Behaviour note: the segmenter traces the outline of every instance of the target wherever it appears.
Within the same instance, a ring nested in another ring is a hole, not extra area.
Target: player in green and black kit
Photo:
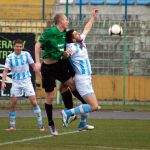
[[[78,95],[78,93],[75,89],[75,85],[70,73],[69,72],[67,64],[67,63],[62,59],[68,55],[68,53],[64,51],[65,43],[65,39],[66,31],[65,31],[68,27],[69,22],[64,14],[58,14],[54,17],[54,21],[55,25],[51,27],[43,33],[39,40],[40,41],[36,43],[35,48],[35,56],[36,62],[35,67],[35,71],[41,71],[42,79],[42,85],[45,90],[46,94],[46,96],[45,109],[47,114],[49,127],[52,135],[58,135],[58,133],[54,124],[52,113],[53,108],[52,104],[54,99],[54,95],[55,81],[56,79],[63,83],[64,85],[65,86],[70,88],[72,92]],[[41,47],[44,47],[43,56],[42,54],[43,61],[42,65],[40,62],[40,59]]]

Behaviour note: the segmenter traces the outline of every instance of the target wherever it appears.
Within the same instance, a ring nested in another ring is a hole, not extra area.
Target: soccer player
[[[45,109],[47,115],[49,128],[52,135],[58,135],[58,132],[54,123],[52,114],[54,97],[55,80],[58,80],[63,83],[64,87],[69,88],[73,94],[77,97],[79,94],[75,88],[75,84],[68,69],[67,63],[65,62],[63,58],[67,57],[68,53],[64,51],[65,45],[66,29],[68,28],[69,22],[66,16],[65,15],[60,13],[61,14],[56,14],[54,18],[54,24],[42,34],[38,42],[36,42],[35,47],[36,71],[39,72],[41,71],[42,79],[42,87],[45,89],[46,95]],[[40,55],[43,47],[43,51],[42,55],[43,61],[41,65],[40,61]],[[63,96],[66,98],[66,96],[68,101],[69,99],[67,93]]]
[[[92,12],[92,15],[90,19],[86,25],[84,29],[82,34],[80,36],[80,33],[74,30],[69,30],[66,34],[66,40],[68,44],[67,44],[66,48],[67,50],[66,51],[70,57],[70,61],[74,69],[75,73],[75,82],[76,88],[82,97],[86,102],[88,104],[82,104],[79,106],[68,110],[66,109],[62,110],[61,112],[63,119],[64,124],[67,128],[68,126],[69,120],[71,115],[76,115],[81,114],[82,117],[82,114],[85,119],[87,114],[88,113],[100,109],[100,106],[98,106],[98,102],[94,93],[92,86],[91,80],[91,76],[92,70],[91,72],[91,67],[85,42],[84,42],[86,37],[92,26],[97,15],[97,11],[95,8]],[[80,122],[78,126],[79,130],[87,129],[86,126],[87,126],[87,122],[81,121]],[[93,127],[92,127],[88,129],[93,129]]]
[[[3,71],[2,79],[1,90],[5,90],[6,86],[5,82],[9,69],[11,70],[12,74],[12,85],[10,95],[11,96],[10,103],[10,111],[9,115],[10,119],[10,125],[8,129],[5,130],[10,131],[15,131],[16,129],[16,106],[18,97],[22,96],[22,93],[25,93],[25,96],[28,96],[29,99],[32,106],[33,106],[33,110],[37,117],[37,121],[39,128],[40,131],[45,131],[45,130],[42,119],[41,110],[37,102],[34,89],[31,80],[31,75],[29,71],[29,65],[31,65],[34,70],[35,65],[30,53],[26,52],[27,51],[22,51],[23,49],[23,41],[19,39],[16,39],[13,44],[14,52],[8,55],[5,62],[5,67]]]
[[[82,102],[80,103],[86,104],[86,103],[83,98],[82,98],[78,92],[74,92],[72,93],[71,91],[68,86],[67,88],[66,85],[62,83],[60,85],[60,90],[62,98],[64,104],[66,109],[74,108],[73,107],[73,99],[72,94],[79,100]],[[63,61],[67,64],[69,72],[71,75],[74,81],[74,79],[75,73],[72,66],[71,65],[69,61],[69,59],[64,59]],[[76,115],[72,115],[70,119],[70,123],[76,119],[77,119],[77,116]]]

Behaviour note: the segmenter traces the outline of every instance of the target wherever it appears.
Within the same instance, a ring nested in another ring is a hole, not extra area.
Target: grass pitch
[[[10,132],[3,130],[8,127],[9,119],[1,117],[0,120],[0,150],[29,150],[27,149],[34,150],[150,150],[150,120],[122,120],[100,119],[90,119],[89,122],[95,126],[95,129],[91,131],[83,131],[79,132],[77,129],[78,121],[73,122],[68,128],[63,127],[61,119],[55,119],[56,125],[58,129],[59,135],[57,136],[51,136],[47,126],[47,121],[44,117],[44,122],[46,126],[46,132],[40,132],[37,127],[35,118],[17,118],[17,131]]]

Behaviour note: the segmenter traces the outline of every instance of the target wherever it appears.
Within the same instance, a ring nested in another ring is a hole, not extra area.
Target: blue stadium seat
[[[130,5],[134,5],[135,4],[135,0],[127,0],[127,4]],[[121,3],[123,5],[125,5],[125,0],[122,0]]]
[[[94,5],[100,5],[104,4],[104,0],[91,0],[91,4]]]
[[[119,5],[120,4],[120,0],[106,0],[106,4],[109,5]]]
[[[82,5],[87,5],[89,2],[89,0],[82,0]],[[75,4],[80,5],[80,0],[75,0]]]
[[[150,0],[137,0],[137,5],[150,5]]]

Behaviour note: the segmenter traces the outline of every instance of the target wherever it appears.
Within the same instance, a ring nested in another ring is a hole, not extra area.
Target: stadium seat
[[[134,5],[135,3],[135,1],[133,0],[127,0],[127,4],[130,5]],[[121,3],[123,5],[125,5],[125,0],[122,0]]]
[[[81,0],[82,1],[82,5],[87,5],[89,2],[89,0]],[[75,0],[75,4],[80,5],[80,0],[76,0]]]
[[[120,4],[120,0],[106,0],[106,4],[109,5],[119,5]]]
[[[150,0],[137,0],[137,5],[150,5]]]
[[[91,4],[94,5],[99,5],[104,4],[104,0],[91,0]]]
[[[62,4],[66,4],[66,0],[59,0],[59,3]],[[68,4],[73,4],[73,0],[68,0]]]

